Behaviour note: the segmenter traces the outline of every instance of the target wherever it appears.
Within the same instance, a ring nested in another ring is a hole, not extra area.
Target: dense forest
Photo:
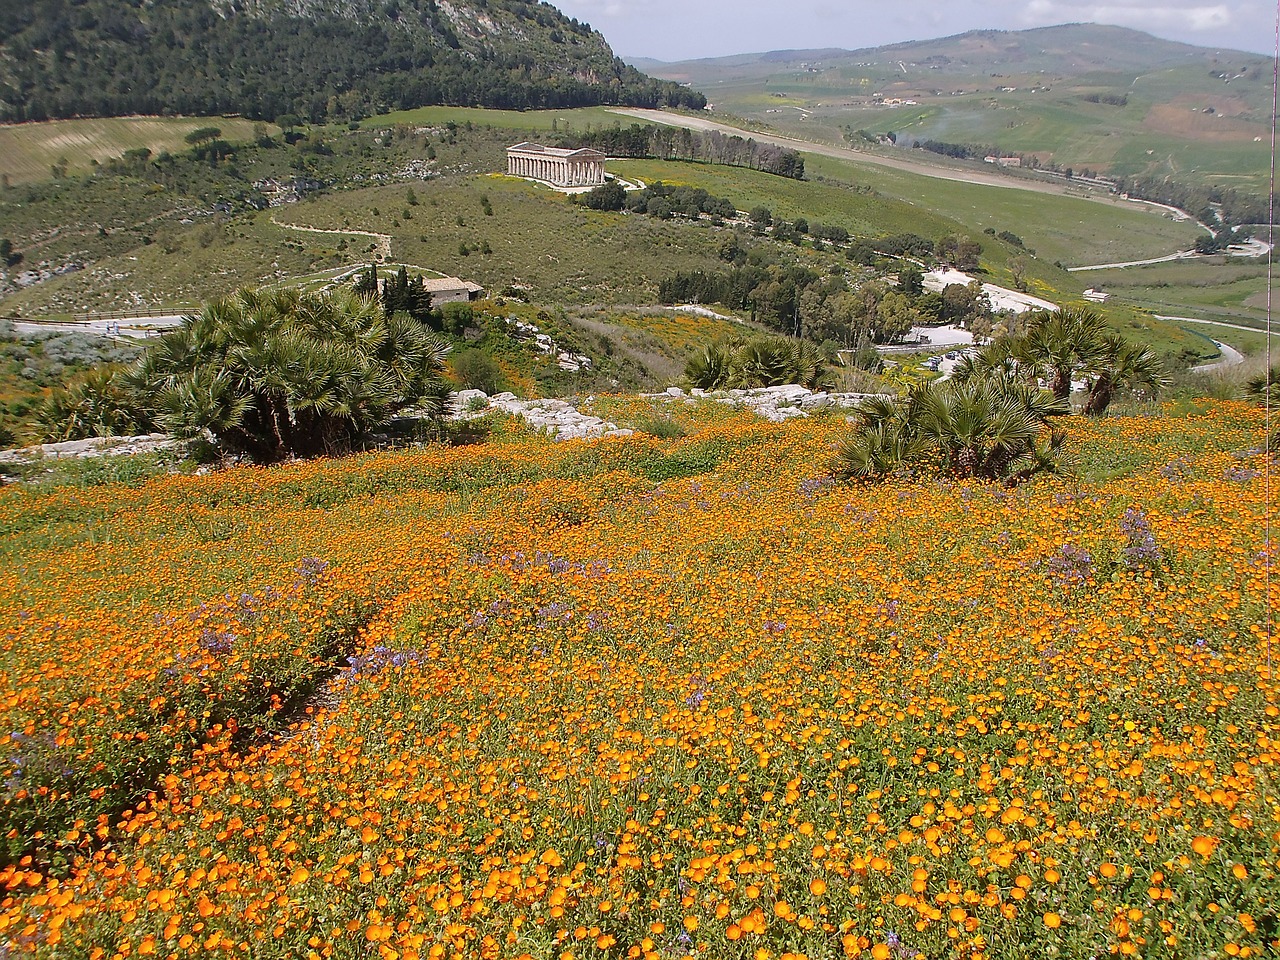
[[[746,167],[795,179],[804,179],[804,159],[797,151],[713,130],[704,133],[670,126],[632,124],[567,135],[562,141],[565,146],[595,148],[615,157],[652,158],[670,160],[691,160]]]
[[[677,84],[648,77],[614,57],[603,36],[547,4],[520,0],[467,0],[439,5],[433,0],[349,0],[337,15],[304,3],[261,0],[32,0],[0,6],[0,120],[19,121],[67,117],[142,114],[211,115],[233,113],[270,121],[290,114],[310,121],[355,119],[390,110],[433,104],[470,105],[512,109],[569,107],[598,104],[704,107],[703,95]]]

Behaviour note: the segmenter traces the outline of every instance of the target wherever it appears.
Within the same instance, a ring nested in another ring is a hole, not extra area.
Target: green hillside
[[[113,0],[83,0],[70,7],[62,0],[35,0],[11,7],[0,21],[0,120],[41,120],[57,117],[176,113],[194,115],[233,113],[270,121],[286,115],[348,119],[435,103],[470,104],[518,109],[616,103],[702,106],[701,96],[674,84],[651,79],[616,59],[602,35],[545,3],[516,0],[466,0],[442,5],[430,0],[351,0],[337,5],[317,2],[190,0],[122,4]]]

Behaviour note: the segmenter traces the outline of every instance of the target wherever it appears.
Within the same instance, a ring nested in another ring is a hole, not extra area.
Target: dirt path
[[[374,239],[378,242],[374,252],[382,257],[383,261],[389,261],[391,257],[391,236],[357,229],[323,229],[282,222],[273,217],[270,222],[281,228],[310,233],[349,236],[361,236]]]

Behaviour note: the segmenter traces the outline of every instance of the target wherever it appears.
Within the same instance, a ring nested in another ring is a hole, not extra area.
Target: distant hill
[[[836,48],[772,51],[668,63],[646,59],[632,59],[637,68],[666,79],[719,78],[725,74],[745,75],[803,65],[811,68],[834,69],[847,64],[869,65],[878,62],[922,66],[948,74],[969,74],[979,71],[1014,74],[1038,73],[1074,76],[1095,72],[1146,71],[1195,63],[1250,66],[1267,63],[1267,58],[1247,52],[1206,48],[1160,39],[1144,32],[1116,26],[1077,23],[1017,31],[977,30],[947,37],[849,50]]]
[[[705,102],[697,92],[649,77],[616,59],[602,35],[548,4],[519,0],[58,0],[27,0],[9,5],[0,20],[0,121],[140,114],[240,114],[260,120],[295,114],[304,119],[353,119],[388,110],[442,104],[516,108],[556,108],[602,104],[702,106]]]
[[[653,75],[694,86],[709,95],[717,112],[747,119],[799,139],[891,151],[920,146],[949,157],[1013,156],[1021,165],[1062,173],[1100,174],[1113,180],[1162,182],[1170,178],[1213,194],[1229,190],[1262,197],[1268,188],[1272,69],[1269,57],[1240,51],[1204,48],[1159,39],[1137,30],[1090,24],[1070,24],[1022,31],[986,30],[857,50],[784,50],[665,64],[643,63]]]

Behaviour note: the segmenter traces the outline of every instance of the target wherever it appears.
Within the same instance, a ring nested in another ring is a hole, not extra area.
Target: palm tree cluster
[[[749,337],[736,337],[705,345],[686,364],[685,377],[693,387],[710,390],[719,389],[740,389],[797,384],[812,390],[827,388],[832,383],[825,356],[820,349],[810,342],[783,336],[761,334]]]
[[[1264,372],[1248,378],[1245,385],[1245,394],[1247,398],[1263,406],[1274,408],[1280,407],[1280,366],[1273,366]]]
[[[130,368],[96,371],[50,398],[40,412],[40,425],[49,439],[135,433],[157,427],[184,439],[210,432],[223,450],[267,463],[293,456],[338,455],[358,448],[402,410],[414,406],[429,417],[441,413],[449,393],[441,375],[449,345],[406,313],[387,314],[378,299],[341,290],[328,294],[304,294],[295,289],[244,291],[205,304],[202,310],[165,335]]]
[[[1076,306],[1056,311],[1040,311],[1027,317],[1024,334],[999,339],[974,356],[967,356],[953,376],[961,380],[986,377],[996,373],[1044,385],[1057,400],[1067,401],[1071,396],[1073,380],[1084,380],[1086,393],[1081,412],[1089,416],[1102,416],[1118,393],[1126,389],[1155,396],[1168,381],[1159,358],[1148,348],[1127,341],[1096,312]]]
[[[1068,308],[1030,315],[1023,334],[1001,339],[962,361],[949,379],[912,385],[905,397],[874,397],[860,403],[853,433],[839,446],[831,464],[832,473],[840,479],[866,481],[917,470],[934,471],[958,478],[1002,482],[1012,487],[1039,474],[1065,472],[1069,465],[1062,452],[1066,433],[1051,422],[1051,418],[1071,413],[1070,397],[1074,378],[1086,382],[1083,414],[1101,417],[1120,389],[1136,389],[1154,394],[1167,382],[1158,359],[1149,349],[1128,343],[1088,309]]]
[[[904,397],[878,396],[864,399],[855,410],[854,432],[837,447],[830,469],[836,478],[848,481],[873,481],[900,474],[935,472],[958,478],[1002,482],[1011,487],[1041,473],[1063,472],[1067,468],[1061,453],[1066,434],[1051,424],[1051,418],[1071,412],[1067,403],[1036,387],[1009,376],[923,382],[911,386]]]
[[[129,373],[129,382],[162,427],[180,437],[193,437],[208,429],[224,448],[266,462],[288,457],[342,454],[360,446],[372,432],[408,406],[418,406],[433,414],[442,410],[449,393],[440,375],[449,346],[406,313],[386,314],[377,300],[340,290],[327,294],[304,294],[295,289],[242,291],[210,303],[151,348]]]
[[[133,394],[122,381],[124,369],[118,365],[105,365],[91,369],[63,386],[55,387],[35,410],[35,425],[40,441],[53,443],[97,436],[124,436],[148,433],[156,428],[151,416],[139,407]]]

